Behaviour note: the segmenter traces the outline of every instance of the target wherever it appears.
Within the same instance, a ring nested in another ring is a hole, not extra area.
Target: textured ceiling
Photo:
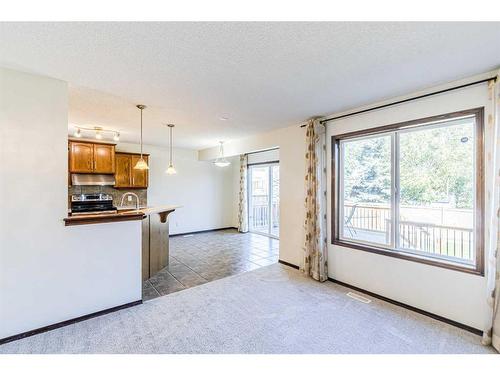
[[[106,126],[121,131],[125,141],[139,141],[139,113],[134,104],[143,103],[149,107],[144,113],[144,139],[147,144],[167,145],[168,130],[161,123],[175,122],[175,140],[177,147],[200,148],[215,146],[218,140],[230,140],[273,129],[298,124],[311,116],[322,115],[366,104],[496,68],[500,63],[500,23],[254,23],[0,23],[0,65],[65,80],[70,83],[70,124]]]

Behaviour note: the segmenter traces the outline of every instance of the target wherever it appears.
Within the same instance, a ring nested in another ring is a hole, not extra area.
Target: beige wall
[[[170,228],[170,233],[174,234],[222,228],[234,226],[233,219],[233,167],[220,168],[207,161],[199,161],[197,157],[197,151],[178,148],[174,149],[174,164],[177,171],[177,175],[167,175],[165,171],[168,165],[169,152],[168,148],[149,145],[143,145],[144,152],[149,154],[149,186],[147,192],[149,206],[160,205],[179,205],[183,206],[169,216]],[[118,143],[117,151],[139,152],[140,144]]]
[[[484,277],[370,253],[329,244],[329,276],[339,280],[465,324],[482,330],[486,311],[486,290]],[[486,83],[466,88],[388,108],[330,122],[327,128],[328,153],[327,160],[331,161],[331,136],[337,134],[390,124],[484,106],[489,112],[488,92]],[[329,198],[328,207],[328,218],[331,218]],[[327,169],[330,174],[331,168],[330,162]],[[327,197],[331,197],[330,190]]]
[[[479,329],[483,328],[486,307],[485,298],[486,291],[484,277],[464,273],[341,247],[328,245],[329,276],[339,280]],[[281,218],[280,239],[280,259],[297,265],[301,263],[302,233],[304,207],[303,202],[304,182],[304,131],[298,125],[225,144],[225,153],[232,155],[279,146],[281,175],[280,194],[281,198],[280,213]],[[346,118],[329,123],[327,127],[328,193],[328,228],[330,228],[331,206],[330,176],[331,166],[330,162],[331,136],[337,134],[471,108],[485,106],[488,114],[488,96],[486,85],[484,84],[384,109]],[[485,74],[480,76],[430,89],[422,93],[457,85],[488,76]],[[216,156],[217,148],[199,151],[200,159],[208,159]],[[331,236],[330,230],[328,234],[330,244]]]
[[[1,201],[0,220],[0,338],[6,337],[141,299],[141,221],[65,227],[63,219],[67,214],[67,84],[61,81],[0,68],[0,197]]]
[[[303,214],[304,216],[303,180],[305,165],[304,154],[305,156],[304,129],[297,126],[280,129],[255,136],[227,143],[224,146],[225,155],[231,156],[279,147],[280,171],[280,260],[299,265],[301,260]],[[218,148],[212,148],[199,151],[199,160],[210,160],[217,157]],[[233,207],[233,221],[237,222],[237,206]],[[238,198],[237,191],[233,194],[235,206]],[[239,174],[239,168],[233,166],[234,173]],[[233,185],[237,190],[238,184],[236,177]]]

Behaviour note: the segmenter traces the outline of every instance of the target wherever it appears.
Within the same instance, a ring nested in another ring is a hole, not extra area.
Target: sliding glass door
[[[271,163],[267,164],[249,165],[249,187],[248,191],[249,197],[249,227],[250,231],[278,238],[279,234],[279,163]]]

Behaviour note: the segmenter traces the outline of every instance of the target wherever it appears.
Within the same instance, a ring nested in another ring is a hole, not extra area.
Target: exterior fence
[[[425,252],[437,255],[454,257],[466,260],[472,260],[474,255],[473,242],[473,229],[464,226],[446,225],[428,222],[399,220],[398,226],[399,248]],[[389,243],[391,236],[391,215],[390,208],[386,206],[363,204],[344,204],[344,236],[351,238],[372,242]],[[442,221],[444,217],[449,217],[456,222],[461,221],[466,224],[472,216],[472,210],[437,208],[425,208],[414,206],[401,206],[400,211],[404,219],[404,213],[429,221]]]

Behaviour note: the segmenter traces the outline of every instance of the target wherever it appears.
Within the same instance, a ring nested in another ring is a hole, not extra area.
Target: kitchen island
[[[109,223],[138,220],[142,220],[142,255],[141,259],[142,269],[142,280],[147,280],[160,270],[168,265],[169,261],[169,228],[168,215],[181,206],[169,205],[146,207],[137,209],[128,207],[120,207],[116,213],[87,214],[71,215],[64,219],[65,225],[68,226]]]

